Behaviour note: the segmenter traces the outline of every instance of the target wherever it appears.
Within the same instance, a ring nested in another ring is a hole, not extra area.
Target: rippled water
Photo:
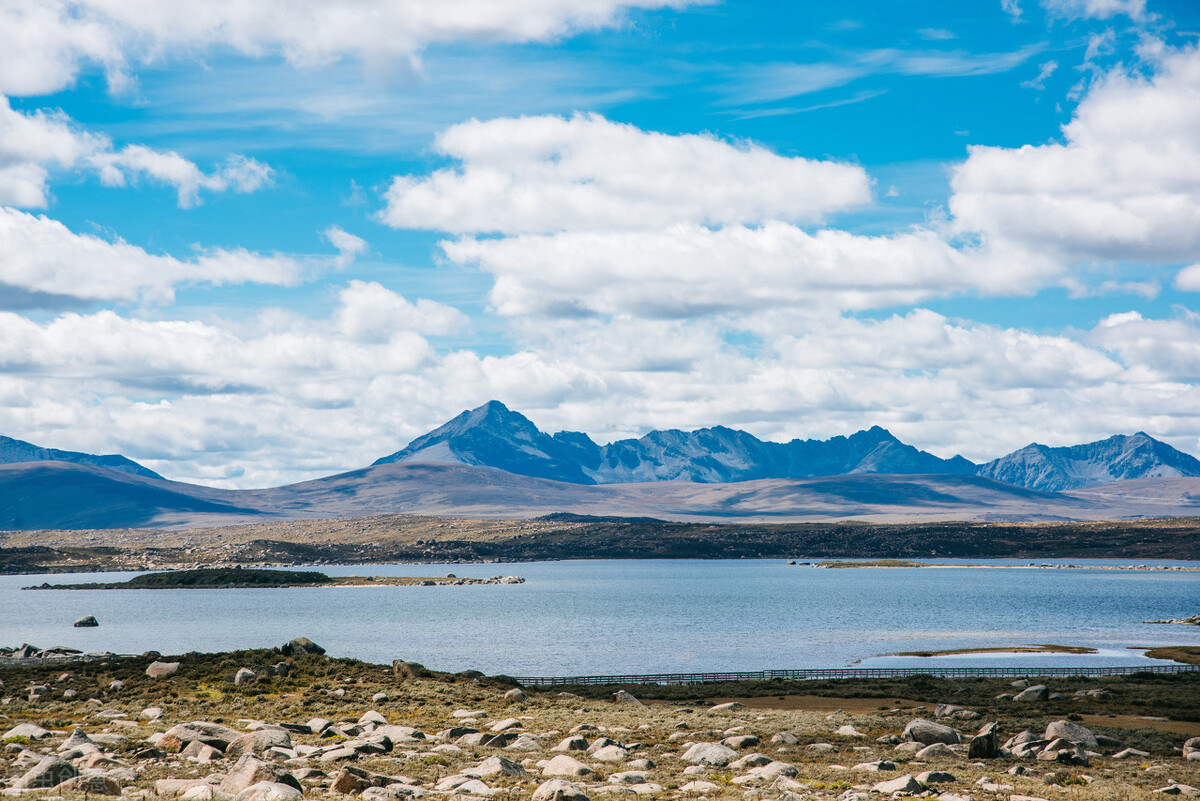
[[[484,577],[502,572],[526,577],[526,584],[477,586],[118,591],[21,591],[20,586],[43,583],[122,580],[136,573],[0,577],[0,644],[64,645],[83,649],[135,653],[153,649],[167,654],[277,645],[297,635],[309,636],[334,654],[385,663],[399,657],[442,670],[474,669],[517,675],[725,671],[836,666],[922,666],[929,660],[882,656],[899,651],[1045,643],[1096,647],[1099,655],[944,657],[942,664],[1002,664],[1016,659],[1041,665],[1163,665],[1126,648],[1131,645],[1200,644],[1198,627],[1142,624],[1143,619],[1174,618],[1200,613],[1200,572],[1025,569],[1026,562],[993,560],[987,568],[946,567],[840,570],[785,565],[781,560],[597,560],[495,565],[408,565],[324,567],[323,572],[340,575],[445,575]],[[73,620],[93,613],[102,624],[96,629],[74,629]]]

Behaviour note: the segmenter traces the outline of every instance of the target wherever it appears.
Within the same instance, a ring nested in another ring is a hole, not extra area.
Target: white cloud
[[[1068,18],[1084,18],[1107,19],[1120,15],[1126,15],[1136,22],[1146,17],[1146,0],[1042,0],[1042,4],[1050,15]]]
[[[269,166],[241,155],[233,155],[213,172],[206,174],[192,162],[173,152],[159,152],[141,145],[129,145],[116,151],[108,137],[86,131],[61,112],[42,110],[25,113],[12,108],[7,98],[0,96],[0,205],[42,209],[48,205],[48,183],[51,170],[81,169],[96,172],[105,185],[122,186],[143,176],[177,188],[179,207],[188,208],[198,204],[201,191],[250,193],[270,183],[272,171]]]
[[[676,318],[778,308],[831,306],[838,309],[860,309],[918,302],[926,298],[970,290],[992,293],[1022,293],[1054,268],[1033,259],[1008,260],[998,253],[956,250],[930,229],[881,237],[869,237],[828,229],[811,234],[784,222],[770,222],[754,229],[735,225],[712,230],[696,225],[678,225],[661,231],[575,232],[554,235],[455,240],[441,245],[452,262],[477,265],[496,276],[490,299],[497,313],[507,316],[633,315],[654,318]]]
[[[313,66],[349,57],[361,60],[372,70],[386,70],[397,64],[411,65],[424,46],[437,42],[474,41],[530,42],[551,40],[577,31],[614,25],[627,10],[643,8],[680,8],[690,4],[689,0],[510,0],[503,2],[464,0],[303,0],[285,3],[274,0],[208,0],[202,3],[161,2],[157,0],[0,0],[0,93],[12,95],[45,95],[69,86],[87,65],[98,65],[107,73],[110,85],[119,90],[127,83],[131,64],[164,60],[167,54],[198,54],[219,48],[254,57],[279,54],[295,65]]]
[[[354,342],[386,342],[398,331],[408,330],[423,334],[444,335],[453,333],[465,327],[467,320],[466,316],[452,307],[425,299],[413,303],[377,283],[354,280],[339,295],[339,308],[336,314],[336,329]]]
[[[1172,285],[1178,290],[1189,292],[1200,292],[1200,263],[1196,263],[1183,268],[1176,275]]]
[[[146,300],[165,303],[173,297],[173,288],[180,284],[217,285],[248,282],[275,285],[292,285],[312,271],[326,267],[344,257],[294,257],[277,254],[262,255],[241,249],[201,248],[190,260],[153,254],[119,239],[110,241],[96,236],[74,233],[59,221],[0,206],[0,285],[28,292],[86,300]]]
[[[1072,121],[1063,128],[1065,142],[1016,149],[976,146],[969,148],[969,158],[954,171],[949,205],[958,231],[980,233],[992,241],[1006,241],[1032,252],[1046,251],[1065,261],[1132,259],[1170,264],[1200,258],[1200,53],[1195,46],[1179,50],[1161,49],[1154,74],[1147,78],[1117,70],[1096,83],[1079,105]]]
[[[1000,0],[1000,4],[1003,11],[1010,16],[1014,22],[1019,21],[1023,14],[1023,10],[1020,4],[1020,0]]]
[[[338,255],[336,262],[338,268],[342,269],[351,263],[359,256],[366,252],[368,246],[365,240],[347,232],[338,226],[332,224],[322,232],[322,236],[337,249]]]
[[[992,458],[1035,440],[1064,445],[1140,428],[1184,446],[1200,440],[1200,425],[1194,413],[1200,392],[1190,379],[1200,373],[1200,326],[1187,314],[1171,320],[1146,320],[1136,313],[1107,319],[1091,331],[1057,336],[954,320],[923,309],[874,321],[818,310],[806,315],[782,309],[732,320],[648,320],[633,318],[517,322],[522,340],[513,354],[492,357],[465,350],[441,352],[426,339],[462,324],[459,311],[425,300],[410,301],[377,284],[353,281],[341,290],[328,317],[312,318],[274,309],[246,322],[130,319],[114,313],[66,314],[42,323],[0,312],[0,431],[49,446],[129,454],[172,477],[226,485],[265,486],[361,467],[465,409],[495,397],[530,415],[543,428],[586,430],[602,441],[655,428],[728,424],[770,439],[832,436],[879,423],[904,439],[948,457],[957,451],[973,459]],[[758,324],[759,344],[740,344],[730,333],[751,333]]]
[[[739,84],[732,101],[739,105],[773,102],[842,86],[872,75],[894,75],[936,77],[942,78],[985,75],[1006,72],[1019,66],[1044,48],[1042,44],[1031,44],[1014,51],[995,53],[973,53],[963,50],[904,50],[893,48],[882,48],[858,52],[842,61],[806,63],[771,63],[750,68]]]
[[[1050,60],[1039,65],[1039,72],[1037,76],[1021,83],[1021,87],[1039,90],[1044,89],[1046,80],[1055,73],[1058,67],[1058,63],[1054,60]]]
[[[462,167],[437,170],[428,176],[397,176],[386,194],[387,206],[380,219],[396,228],[421,228],[455,232],[547,233],[562,230],[648,230],[685,222],[709,225],[758,222],[769,219],[808,221],[870,201],[870,182],[863,168],[854,165],[781,156],[757,145],[732,143],[708,135],[668,135],[612,122],[594,114],[564,118],[553,116],[474,120],[450,127],[437,136],[436,151],[460,162]]]

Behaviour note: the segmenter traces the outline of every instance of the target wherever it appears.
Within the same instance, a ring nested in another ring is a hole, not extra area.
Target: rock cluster
[[[907,795],[935,797],[940,801],[1038,801],[1037,786],[1087,783],[1095,778],[1077,771],[1103,761],[1098,776],[1114,769],[1134,770],[1146,752],[1128,748],[1072,720],[1047,720],[1000,743],[999,725],[962,706],[940,703],[930,717],[885,718],[881,716],[764,714],[735,702],[702,709],[643,703],[625,691],[601,701],[461,681],[472,706],[421,708],[426,727],[418,727],[390,701],[413,691],[416,679],[388,673],[388,692],[313,684],[307,690],[329,717],[288,715],[280,719],[172,719],[170,698],[160,706],[125,710],[83,698],[75,702],[81,726],[62,730],[59,716],[16,723],[0,736],[0,794],[17,795],[35,791],[186,801],[291,801],[342,796],[371,801],[426,798],[449,801],[598,801],[605,796],[761,801],[857,801]],[[1190,795],[1200,776],[1200,737],[1185,742],[1181,757],[1154,757],[1170,769],[1165,794]],[[225,690],[246,702],[278,668],[253,664],[223,678]],[[156,688],[177,688],[192,680],[179,662],[154,661],[155,671],[131,680]],[[283,647],[296,657],[293,681],[315,662],[332,665],[313,641],[298,637]]]

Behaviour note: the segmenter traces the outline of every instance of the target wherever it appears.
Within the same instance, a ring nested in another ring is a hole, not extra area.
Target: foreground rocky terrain
[[[303,798],[354,797],[370,801],[424,797],[477,801],[484,798],[571,801],[619,796],[671,799],[754,799],[863,801],[896,796],[936,797],[944,801],[1158,798],[1157,793],[1192,796],[1200,793],[1200,724],[1178,718],[1197,717],[1198,676],[1055,680],[1046,685],[978,680],[965,687],[930,678],[901,685],[774,683],[739,701],[698,697],[706,693],[748,689],[710,686],[662,688],[663,701],[651,701],[656,689],[576,688],[597,698],[555,690],[523,690],[502,677],[437,674],[403,660],[384,667],[328,657],[312,642],[299,638],[278,649],[210,655],[158,656],[0,669],[0,785],[2,794],[65,797],[179,798],[185,801],[292,801]],[[943,697],[944,703],[921,703],[923,697]],[[896,689],[921,698],[897,698]]]

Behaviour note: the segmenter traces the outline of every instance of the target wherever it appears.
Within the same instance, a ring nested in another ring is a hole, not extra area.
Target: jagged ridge
[[[375,461],[376,465],[397,462],[444,462],[493,467],[517,474],[579,484],[603,484],[681,480],[705,483],[721,483],[773,478],[808,478],[860,473],[977,475],[1040,491],[1075,489],[1124,479],[1154,477],[1200,476],[1200,461],[1140,432],[1131,436],[1119,435],[1084,445],[1058,448],[1035,444],[980,466],[958,455],[947,460],[905,444],[880,426],[827,440],[795,440],[785,443],[763,441],[746,432],[720,426],[692,431],[670,430],[653,431],[643,437],[599,445],[582,432],[544,433],[523,415],[495,400],[462,414],[395,453]]]

